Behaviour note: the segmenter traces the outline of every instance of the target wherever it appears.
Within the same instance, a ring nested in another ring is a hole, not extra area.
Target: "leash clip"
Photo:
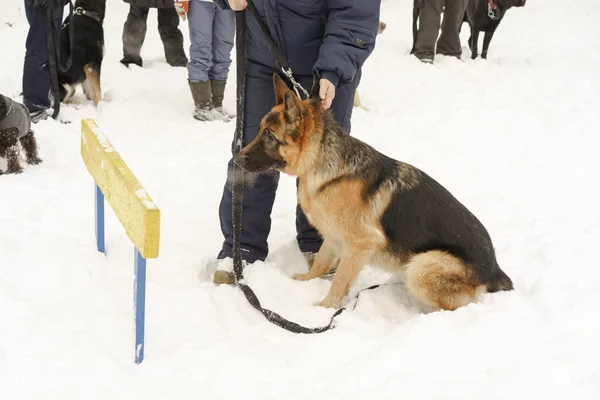
[[[494,3],[494,6],[493,3],[488,1],[488,12],[487,14],[490,19],[495,20],[499,19],[499,16],[496,15],[497,7]]]
[[[85,10],[81,7],[77,7],[74,11],[74,14],[79,15],[83,15],[85,14]]]
[[[304,87],[297,82],[294,77],[291,68],[287,68],[287,69],[282,67],[281,69],[291,82],[293,86],[295,92],[298,97],[301,98],[299,91],[300,89],[304,95],[307,99],[309,96],[309,94]]]

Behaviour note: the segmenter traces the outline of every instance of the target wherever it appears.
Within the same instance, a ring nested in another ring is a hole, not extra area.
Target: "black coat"
[[[64,6],[68,4],[69,0],[25,0],[26,3],[31,4],[34,6],[54,6],[59,7]]]
[[[124,0],[125,2],[138,7],[153,8],[174,8],[174,0]]]

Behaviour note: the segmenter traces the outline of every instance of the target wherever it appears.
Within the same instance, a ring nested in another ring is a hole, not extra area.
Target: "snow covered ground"
[[[596,18],[600,8],[598,0],[529,0],[525,8],[510,10],[492,41],[488,60],[469,60],[464,29],[465,62],[440,57],[432,67],[410,57],[412,0],[383,0],[381,19],[388,24],[365,68],[360,90],[362,100],[372,111],[354,110],[353,134],[393,157],[417,165],[446,186],[485,223],[495,243],[500,264],[516,284],[514,292],[486,295],[483,301],[452,312],[428,312],[409,298],[401,285],[391,285],[363,294],[355,310],[341,315],[335,330],[314,336],[293,335],[268,323],[234,287],[214,287],[207,264],[222,245],[217,212],[235,123],[199,123],[191,118],[192,106],[184,69],[166,65],[152,10],[143,55],[144,69],[120,66],[122,26],[128,9],[124,2],[110,0],[105,24],[106,50],[102,81],[106,100],[97,110],[78,94],[83,106],[61,111],[71,125],[49,120],[35,126],[44,162],[17,176],[0,176],[0,399],[446,399],[600,399],[600,267],[596,253],[600,234],[600,188],[598,184],[600,137],[600,29]],[[79,121],[86,116],[95,119],[162,210],[161,257],[148,261],[146,359],[140,366],[133,363],[132,283],[133,248],[107,205],[107,256],[95,251],[93,220],[93,183],[79,156]],[[324,324],[333,311],[312,306],[326,294],[330,281],[295,282],[289,276],[306,268],[294,240],[295,187],[293,178],[282,177],[273,215],[270,258],[249,267],[245,275],[265,306],[310,327]],[[27,25],[20,1],[0,0],[0,93],[19,97]],[[357,289],[388,278],[371,270],[359,278]],[[234,110],[234,68],[225,103]]]

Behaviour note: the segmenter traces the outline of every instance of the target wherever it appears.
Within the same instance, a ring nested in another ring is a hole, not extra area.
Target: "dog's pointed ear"
[[[276,101],[276,105],[278,105],[284,102],[285,95],[288,90],[289,92],[289,89],[285,83],[277,73],[273,73],[273,79]]]
[[[291,91],[288,91],[285,95],[285,108],[284,115],[288,123],[292,123],[296,121],[299,117],[301,112],[301,103],[297,96]]]
[[[313,81],[311,91],[309,97],[311,99],[317,101],[321,101],[319,94],[320,90],[320,77],[317,72],[313,72]]]

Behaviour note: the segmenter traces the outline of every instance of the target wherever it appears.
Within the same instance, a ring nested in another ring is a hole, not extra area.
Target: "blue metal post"
[[[144,356],[144,336],[145,314],[145,300],[146,278],[146,259],[142,257],[137,248],[135,248],[134,275],[134,298],[135,320],[135,336],[136,340],[135,353],[135,360],[136,364],[140,364],[143,360]]]
[[[96,183],[94,183],[95,189],[95,225],[97,244],[98,251],[104,253],[105,251],[105,230],[104,207],[104,196],[102,192]]]

